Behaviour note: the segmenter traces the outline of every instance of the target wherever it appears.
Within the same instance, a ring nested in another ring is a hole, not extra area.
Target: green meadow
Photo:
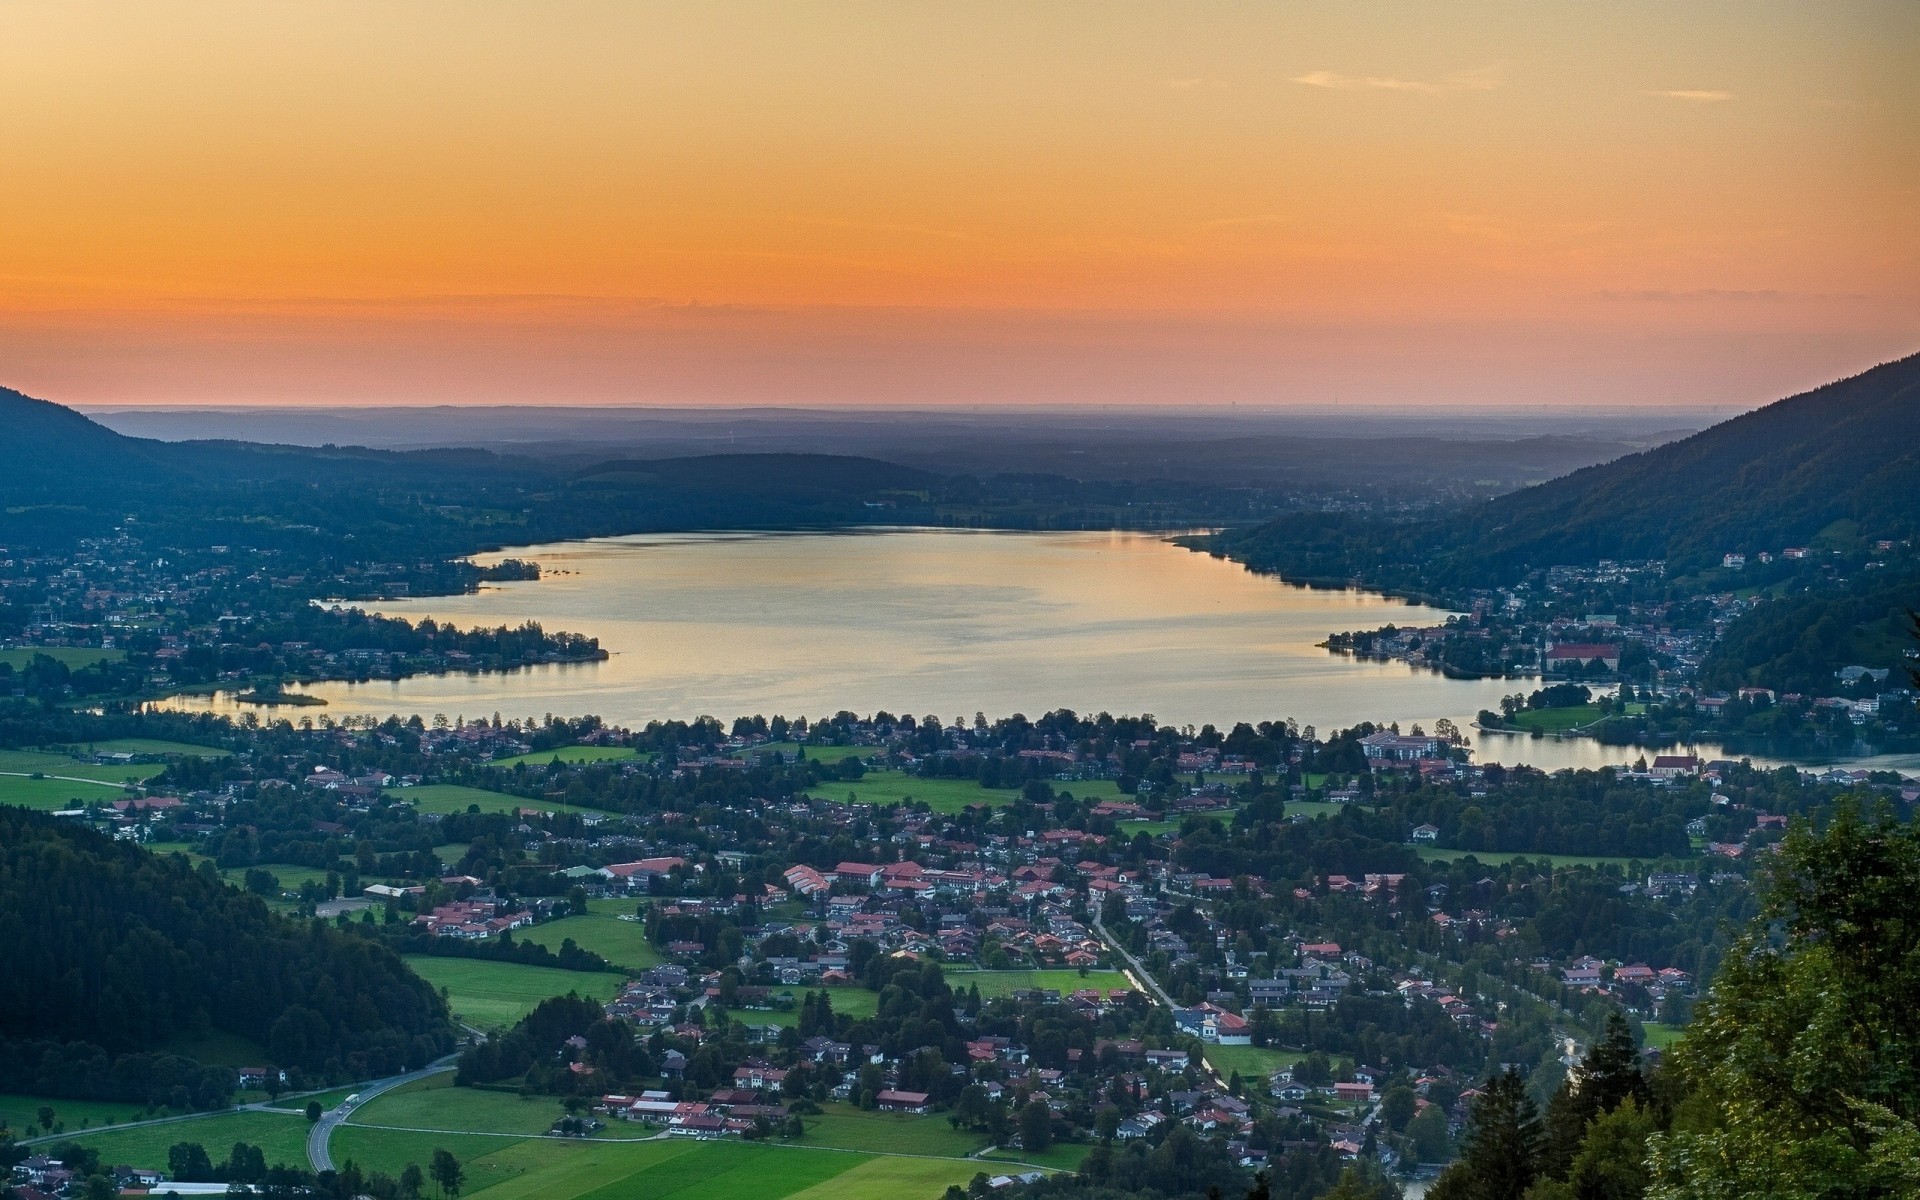
[[[68,1133],[86,1128],[146,1119],[153,1115],[165,1115],[166,1109],[151,1115],[138,1105],[121,1102],[97,1102],[14,1094],[0,1094],[0,1127],[9,1130],[17,1137],[41,1136],[44,1132],[37,1124],[38,1109],[44,1105],[54,1110],[56,1124],[64,1125]]]
[[[955,1128],[942,1116],[920,1116],[899,1113],[869,1112],[844,1103],[823,1103],[821,1116],[806,1118],[805,1145],[886,1154],[967,1157],[988,1145],[984,1134]]]
[[[1056,1171],[1076,1172],[1093,1147],[1088,1143],[1056,1143],[1037,1153],[1008,1149],[992,1150],[980,1156],[983,1161],[1005,1163],[1007,1172],[1015,1172],[1031,1166]]]
[[[269,1165],[280,1163],[304,1167],[307,1163],[305,1147],[309,1124],[302,1115],[251,1111],[231,1111],[158,1124],[83,1134],[73,1140],[98,1150],[103,1163],[161,1170],[168,1166],[168,1149],[177,1142],[201,1143],[216,1163],[225,1158],[236,1141],[261,1146]]]
[[[587,914],[570,916],[513,932],[514,940],[538,944],[556,952],[569,937],[582,949],[599,955],[614,965],[639,970],[664,962],[658,950],[645,938],[644,925],[640,920],[623,919],[614,902],[602,900],[591,903]],[[632,902],[623,905],[631,916]]]
[[[906,1158],[806,1147],[804,1143],[756,1145],[671,1139],[621,1142],[529,1138],[516,1141],[460,1135],[415,1135],[417,1141],[385,1142],[396,1136],[383,1131],[349,1128],[350,1139],[335,1143],[334,1158],[339,1162],[343,1146],[361,1165],[392,1172],[408,1161],[424,1162],[438,1144],[461,1157],[469,1178],[466,1196],[497,1200],[608,1200],[638,1196],[662,1200],[938,1200],[948,1186],[965,1186],[983,1166],[966,1158]]]
[[[828,764],[838,763],[848,758],[868,756],[878,752],[878,747],[817,745],[808,744],[804,748],[807,759]],[[741,752],[742,756],[751,759],[777,753],[781,755],[783,761],[791,761],[803,746],[793,742],[780,742],[751,747]]]
[[[511,1026],[543,1000],[572,992],[604,1002],[614,997],[623,978],[613,973],[573,971],[512,963],[422,955],[406,955],[409,967],[437,989],[446,989],[455,1015],[481,1028],[503,1028]]]
[[[63,748],[85,753],[120,753],[188,757],[226,757],[231,752],[221,749],[165,740],[138,738],[121,738],[78,744]]]
[[[809,794],[821,799],[844,802],[850,797],[857,803],[882,804],[925,803],[935,812],[956,813],[967,807],[1008,805],[1020,795],[1017,789],[987,789],[973,779],[925,778],[896,770],[873,770],[857,781],[824,781],[811,788]],[[1051,782],[1056,791],[1070,792],[1076,799],[1096,801],[1127,798],[1112,780]],[[810,756],[815,748],[808,747]]]
[[[72,671],[103,662],[116,662],[125,658],[125,652],[121,650],[107,650],[89,647],[22,647],[10,649],[0,649],[0,662],[17,671],[26,668],[36,655],[43,655],[62,663]]]
[[[1236,1071],[1245,1079],[1262,1079],[1280,1069],[1291,1066],[1306,1056],[1302,1053],[1263,1047],[1233,1045],[1229,1046],[1210,1045],[1205,1048],[1204,1055],[1209,1064],[1223,1077],[1230,1077]]]
[[[522,808],[556,811],[558,806],[544,801],[528,799],[509,794],[458,785],[442,784],[428,784],[393,790],[388,793],[393,798],[410,802],[417,812],[447,814],[468,812],[471,806],[478,805],[480,812],[510,812]]]
[[[52,811],[84,806],[87,802],[107,802],[125,797],[122,786],[117,784],[74,782],[0,775],[0,804],[9,804],[47,811]]]
[[[946,981],[956,992],[977,986],[983,999],[1008,996],[1021,989],[1053,989],[1064,995],[1091,987],[1105,991],[1130,990],[1131,986],[1124,974],[1116,970],[1089,970],[1084,976],[1076,969],[1062,969],[951,971],[946,972]]]
[[[556,759],[564,764],[639,762],[650,760],[653,754],[638,752],[629,747],[576,745],[532,752],[527,754],[494,760],[488,766],[509,769],[523,765],[530,769],[546,767]]]
[[[1515,714],[1510,720],[1513,725],[1530,732],[1536,730],[1546,734],[1559,733],[1593,723],[1602,716],[1602,709],[1597,703],[1559,708],[1526,710]]]
[[[738,1022],[749,1025],[797,1026],[799,1006],[808,992],[827,991],[834,1012],[858,1019],[873,1017],[877,1011],[878,994],[860,986],[809,987],[803,984],[790,987],[775,985],[772,989],[774,996],[789,991],[795,999],[795,1008],[783,1011],[736,1008],[729,1010],[729,1015]]]

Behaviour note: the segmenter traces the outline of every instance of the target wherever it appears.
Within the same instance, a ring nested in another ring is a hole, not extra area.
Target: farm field
[[[226,1112],[159,1124],[84,1134],[73,1139],[98,1150],[103,1163],[165,1170],[170,1146],[179,1142],[199,1142],[216,1162],[225,1159],[236,1141],[262,1147],[267,1163],[306,1166],[305,1144],[309,1126],[304,1116],[264,1112]]]
[[[598,954],[617,966],[640,969],[656,965],[664,961],[658,951],[646,938],[642,921],[621,919],[614,901],[591,901],[587,914],[566,917],[513,932],[517,941],[535,943],[557,952],[565,939],[572,938],[581,949]],[[633,906],[630,902],[623,906],[630,914]]]
[[[819,1118],[808,1117],[804,1145],[875,1153],[964,1157],[981,1149],[988,1143],[984,1134],[952,1128],[944,1116],[920,1116],[898,1113],[868,1112],[844,1103],[826,1103]]]
[[[125,652],[121,650],[105,650],[94,647],[21,647],[0,650],[0,661],[18,672],[28,666],[36,655],[43,655],[56,660],[72,670],[78,669],[98,663],[125,659]]]
[[[1130,990],[1131,986],[1123,972],[1112,970],[1091,970],[1084,976],[1076,969],[1036,969],[997,971],[948,971],[945,976],[949,986],[958,991],[977,986],[983,999],[1007,996],[1018,990],[1032,988],[1054,989],[1063,995],[1088,988],[1106,990]]]
[[[527,754],[494,760],[487,765],[508,769],[523,765],[533,768],[545,767],[557,758],[563,763],[642,762],[652,758],[651,752],[641,753],[629,747],[576,745],[532,752]]]
[[[1626,865],[1637,862],[1650,864],[1659,860],[1624,857],[1570,855],[1516,852],[1468,851],[1430,846],[1420,846],[1415,849],[1419,857],[1427,861],[1450,861],[1473,856],[1483,863],[1503,865],[1522,858],[1532,861],[1547,860],[1555,867],[1576,866]]]
[[[408,965],[432,986],[447,990],[455,1014],[482,1028],[504,1028],[512,1025],[544,999],[573,992],[602,1001],[612,998],[623,978],[612,973],[571,971],[512,963],[423,955],[405,955]]]
[[[481,812],[512,811],[522,807],[554,812],[557,806],[541,801],[527,799],[510,794],[452,784],[428,784],[390,791],[391,796],[411,803],[417,812],[446,814],[467,812],[472,805],[478,805]]]
[[[1304,1058],[1304,1053],[1250,1045],[1216,1046],[1205,1047],[1205,1056],[1210,1065],[1224,1077],[1230,1077],[1236,1071],[1245,1079],[1264,1079],[1273,1072],[1291,1066]]]

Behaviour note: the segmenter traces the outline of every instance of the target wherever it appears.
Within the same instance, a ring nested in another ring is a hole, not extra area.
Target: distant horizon
[[[121,407],[487,405],[843,408],[1357,406],[1757,406],[1920,348],[1920,92],[1920,6],[1898,3],[1591,6],[1571,0],[1374,8],[1297,3],[1083,6],[1059,0],[945,6],[608,3],[449,5],[432,1],[172,7],[106,0],[100,6],[0,5],[0,143],[12,184],[0,198],[0,356],[11,386],[66,404]]]

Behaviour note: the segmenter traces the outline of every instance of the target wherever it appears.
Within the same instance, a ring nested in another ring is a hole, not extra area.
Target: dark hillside
[[[1882,537],[1911,531],[1920,517],[1920,355],[1915,355],[1742,415],[1693,436],[1496,499],[1470,514],[1461,552],[1503,570],[1514,565],[1590,561],[1599,558],[1668,558],[1680,569],[1703,566],[1728,552],[1748,552],[1806,543],[1835,521],[1850,520]]]
[[[1666,559],[1675,575],[1714,563],[1724,554],[1805,544],[1837,522],[1851,521],[1861,536],[1904,538],[1920,527],[1920,354],[1755,410],[1684,439],[1494,499],[1448,519],[1399,524],[1338,514],[1302,514],[1223,534],[1209,545],[1257,568],[1316,583],[1356,581],[1425,595],[1513,580],[1531,568],[1614,559]]]
[[[443,1001],[384,944],[314,923],[293,921],[271,913],[262,901],[188,868],[184,857],[163,858],[47,815],[0,807],[0,941],[7,965],[0,973],[0,1091],[149,1101],[156,1076],[168,1088],[196,1073],[156,1059],[172,1040],[216,1030],[255,1042],[280,1066],[365,1078],[428,1062],[453,1044]]]

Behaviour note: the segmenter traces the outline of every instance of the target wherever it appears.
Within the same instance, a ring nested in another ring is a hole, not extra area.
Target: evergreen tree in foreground
[[[1527,1093],[1524,1078],[1515,1070],[1510,1069],[1490,1079],[1473,1107],[1461,1158],[1443,1174],[1429,1193],[1430,1200],[1521,1200],[1539,1174],[1544,1135],[1537,1107]]]

